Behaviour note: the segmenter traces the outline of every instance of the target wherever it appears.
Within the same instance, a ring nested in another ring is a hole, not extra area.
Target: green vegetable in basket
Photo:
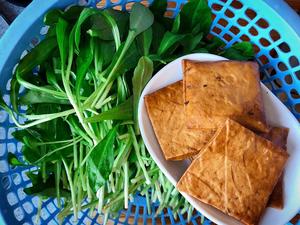
[[[146,198],[148,214],[152,213],[150,204],[157,201],[161,203],[156,212],[156,216],[166,207],[172,208],[174,215],[187,212],[190,219],[193,209],[176,190],[160,171],[148,153],[139,132],[137,118],[138,102],[143,89],[152,76],[156,72],[165,64],[185,54],[196,52],[210,52],[234,59],[243,60],[251,59],[254,54],[252,45],[244,41],[224,50],[225,43],[220,39],[208,35],[212,21],[212,13],[205,0],[190,0],[174,20],[164,17],[167,7],[166,0],[156,0],[149,9],[138,3],[134,4],[130,13],[117,11],[109,9],[103,10],[74,6],[64,11],[56,9],[50,11],[45,15],[44,22],[50,26],[47,36],[21,60],[12,79],[10,96],[12,109],[0,97],[0,107],[7,111],[17,126],[21,129],[13,133],[14,137],[23,144],[22,151],[25,159],[20,159],[11,153],[7,156],[11,166],[32,167],[37,168],[27,174],[33,185],[25,189],[26,194],[40,196],[39,214],[43,199],[56,196],[59,207],[63,207],[58,217],[62,220],[72,213],[76,219],[80,210],[87,209],[92,213],[95,208],[104,213],[104,222],[110,216],[115,216],[120,209],[128,207],[129,201],[137,191]],[[16,114],[27,121],[22,124],[18,122]],[[18,94],[22,85],[25,89],[24,93]],[[27,106],[26,110],[19,110],[22,106]]]

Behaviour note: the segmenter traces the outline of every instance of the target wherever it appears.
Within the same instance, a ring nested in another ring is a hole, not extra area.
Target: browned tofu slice
[[[145,102],[148,114],[152,124],[155,133],[164,155],[167,160],[182,160],[198,153],[201,148],[205,145],[213,134],[211,130],[205,129],[200,130],[192,129],[190,130],[186,128],[183,111],[183,86],[182,81],[179,81],[155,92],[146,96],[145,97]]]
[[[188,128],[209,129],[215,129],[227,119],[228,117],[251,129],[259,131],[266,132],[267,130],[261,93],[258,67],[257,63],[253,62],[226,61],[210,62],[200,62],[188,60],[183,60],[184,88],[185,115]]]
[[[257,135],[248,129],[231,120],[226,120],[223,126],[217,130],[213,138],[199,154],[177,184],[179,191],[187,193],[203,202],[213,206],[227,214],[239,220],[243,223],[248,225],[257,224],[267,204],[269,197],[273,190],[280,176],[288,158],[288,153],[264,138]]]
[[[265,133],[261,135],[263,137],[269,140],[274,144],[283,149],[286,150],[287,139],[289,130],[288,128],[276,127],[272,127],[268,133]],[[283,175],[281,175],[278,182],[275,187],[270,197],[268,204],[269,207],[271,207],[279,209],[283,209],[284,205],[283,183]]]

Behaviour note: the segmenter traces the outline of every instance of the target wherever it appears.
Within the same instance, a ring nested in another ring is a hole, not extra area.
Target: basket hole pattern
[[[211,32],[225,41],[228,47],[239,41],[249,41],[253,43],[257,61],[260,65],[262,69],[262,80],[268,88],[269,88],[290,108],[297,118],[300,118],[299,106],[295,107],[292,102],[300,103],[300,99],[296,93],[297,88],[296,84],[300,79],[300,66],[299,55],[292,54],[291,47],[292,43],[288,43],[288,40],[283,41],[280,31],[275,27],[265,18],[263,18],[255,12],[255,10],[250,7],[244,5],[242,1],[226,0],[228,1],[209,1],[213,11],[215,20],[214,20]],[[228,25],[229,20],[231,26]]]

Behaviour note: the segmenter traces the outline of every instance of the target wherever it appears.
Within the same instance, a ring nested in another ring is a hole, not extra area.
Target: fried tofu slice
[[[184,92],[185,114],[188,128],[205,129],[215,129],[226,121],[228,117],[251,129],[262,132],[266,132],[268,128],[266,124],[261,92],[258,67],[257,63],[253,62],[226,61],[208,62],[202,62],[187,60],[183,60],[184,86]]]
[[[289,130],[288,128],[278,127],[272,127],[268,133],[261,134],[261,136],[269,140],[275,145],[285,150],[288,148],[286,147]],[[269,207],[277,208],[278,209],[283,209],[284,205],[283,185],[283,174],[282,174],[279,179],[279,180],[274,189],[270,197],[268,204]]]
[[[199,154],[181,178],[177,185],[179,191],[184,192],[207,204],[211,205],[247,225],[252,225],[257,224],[267,204],[269,197],[273,190],[280,176],[288,158],[288,153],[275,145],[232,120],[228,119],[217,131],[214,136],[204,149]]]
[[[200,130],[192,129],[190,130],[186,128],[183,106],[183,84],[181,80],[175,83],[161,89],[144,97],[146,108],[158,141],[164,155],[167,160],[181,160],[197,154],[201,148],[205,145],[213,134],[211,130],[199,129]]]

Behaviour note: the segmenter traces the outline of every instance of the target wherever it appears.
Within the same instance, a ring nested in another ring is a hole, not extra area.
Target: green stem
[[[76,142],[66,145],[51,151],[46,154],[45,154],[39,159],[35,161],[35,165],[36,164],[40,162],[46,158],[57,152],[69,147],[72,147],[74,144],[79,142],[83,140],[83,138],[79,138]]]
[[[103,85],[102,85],[94,91],[90,97],[85,101],[84,106],[89,105],[90,105],[93,109],[99,100],[108,84],[114,80],[115,79],[113,79],[116,74],[118,68],[135,38],[135,31],[130,30],[128,36],[121,53],[120,54],[117,60],[112,69],[108,75]],[[106,97],[107,96],[102,97],[105,99]]]
[[[147,184],[151,184],[151,180],[148,174],[143,161],[140,155],[140,151],[138,143],[135,135],[134,130],[132,126],[127,126],[129,127],[129,131],[131,134],[131,136],[133,140],[133,144],[135,151],[135,152],[137,156],[138,162],[144,174],[146,181]]]
[[[104,202],[104,185],[97,191],[98,205],[98,213],[101,213],[103,208]]]
[[[58,208],[61,208],[60,190],[60,185],[61,169],[61,161],[58,161],[56,164],[55,176],[56,190],[56,194],[57,198]]]
[[[71,175],[71,172],[64,158],[62,158],[62,159],[65,169],[67,176],[67,177],[71,191],[72,205],[73,205],[74,219],[75,221],[73,222],[76,222],[78,217],[78,213],[76,205],[76,201],[75,190]]]
[[[124,170],[124,208],[127,209],[128,209],[128,201],[129,195],[128,191],[129,185],[129,176],[128,171],[129,171],[128,167],[128,163],[127,160],[124,164],[123,168]]]
[[[64,71],[64,67],[63,63],[64,63],[62,60],[62,79],[64,88],[67,96],[70,102],[73,107],[78,118],[84,129],[90,137],[94,140],[98,140],[98,139],[93,132],[92,132],[84,121],[83,115],[80,110],[77,104],[72,92],[69,84],[70,82],[70,76],[71,68],[73,60],[73,48],[71,45],[69,48],[69,52],[68,63],[66,72]]]

